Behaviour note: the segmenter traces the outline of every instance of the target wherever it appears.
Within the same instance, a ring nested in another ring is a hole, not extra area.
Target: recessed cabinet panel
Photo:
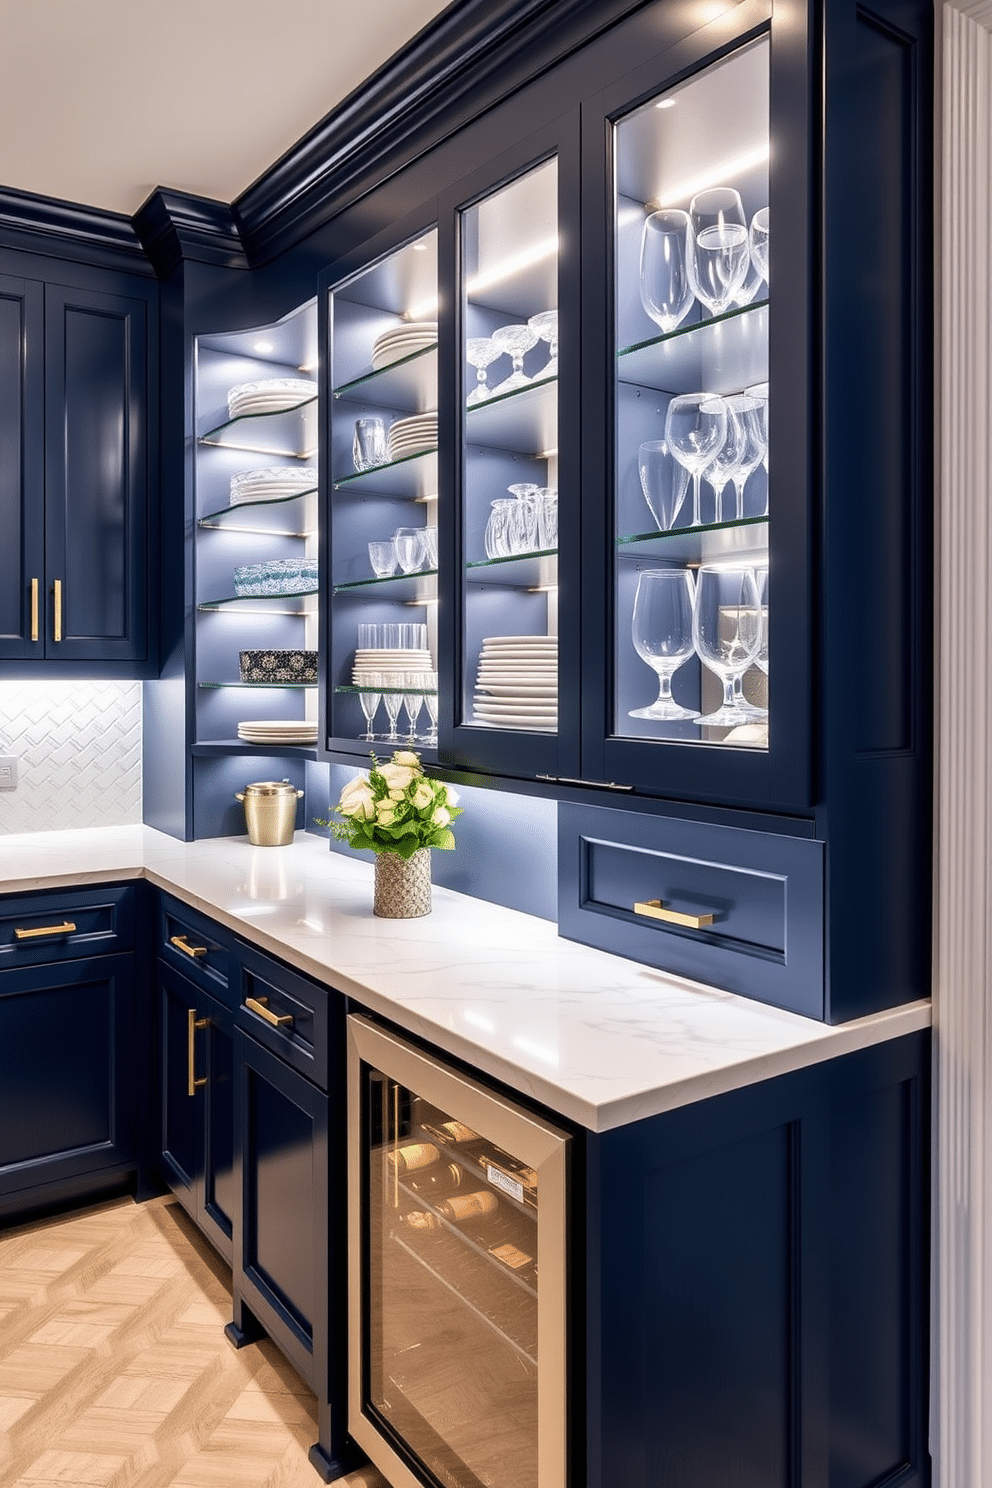
[[[769,46],[763,39],[669,89],[615,124],[613,135],[616,211],[615,238],[615,628],[613,736],[767,750],[769,666],[769,267]]]
[[[40,607],[43,603],[42,551],[44,520],[44,481],[41,414],[43,401],[40,385],[41,363],[39,352],[43,314],[42,287],[36,283],[0,275],[0,449],[4,451],[0,466],[0,521],[4,535],[3,581],[0,585],[0,657],[22,657],[40,649],[42,641]]]

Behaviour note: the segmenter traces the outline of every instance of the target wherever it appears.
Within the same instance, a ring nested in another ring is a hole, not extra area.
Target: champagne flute
[[[747,702],[742,693],[742,678],[759,653],[761,633],[757,587],[754,568],[703,564],[698,571],[692,625],[693,644],[700,660],[718,676],[723,686],[723,702],[717,710],[698,719],[700,725],[731,727],[765,715]]]
[[[424,742],[435,748],[438,741],[438,696],[437,692],[438,682],[438,672],[428,672],[423,675],[424,690],[423,700],[430,720],[430,727]]]
[[[739,193],[732,187],[716,187],[699,193],[691,200],[689,213],[693,239],[688,259],[689,278],[694,294],[713,316],[719,314],[731,306],[737,292],[746,279],[750,262],[747,226]]]
[[[404,685],[406,689],[402,696],[403,706],[408,719],[408,727],[407,742],[411,744],[416,742],[415,725],[423,705],[424,699],[422,691],[416,690],[423,686],[424,676],[423,672],[405,672],[404,677]]]
[[[401,671],[388,671],[382,673],[383,691],[383,700],[389,724],[389,733],[383,737],[391,744],[399,743],[397,724],[402,701],[402,693],[405,683],[405,673]]]
[[[364,684],[359,691],[359,699],[366,723],[366,733],[361,736],[364,741],[369,742],[373,741],[375,737],[372,728],[373,721],[381,700],[381,689],[382,678],[380,672],[368,672],[364,678]]]
[[[681,706],[672,698],[671,685],[673,674],[693,654],[693,628],[694,588],[692,575],[688,569],[668,568],[643,571],[639,576],[632,617],[632,641],[638,654],[657,674],[659,685],[658,698],[650,705],[630,711],[628,717],[673,721],[697,718],[697,712]]]
[[[689,215],[675,208],[655,211],[645,219],[642,231],[639,272],[640,298],[645,311],[665,333],[671,332],[682,322],[694,302],[694,292],[689,276],[688,260],[690,255],[692,235]]]
[[[763,446],[762,462],[767,476],[768,472],[769,426],[769,409],[768,405],[769,385],[766,381],[749,386],[745,390],[746,396],[756,399],[760,406],[758,412],[758,419]],[[764,510],[762,515],[769,516],[768,491],[766,485],[766,494]]]
[[[720,397],[707,392],[678,395],[670,401],[666,417],[665,440],[672,455],[689,473],[693,480],[693,505],[692,526],[700,526],[700,482],[702,472],[711,461],[726,436],[727,417],[725,401]]]

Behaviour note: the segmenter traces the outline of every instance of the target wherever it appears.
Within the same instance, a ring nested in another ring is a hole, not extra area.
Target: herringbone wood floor
[[[139,1205],[125,1199],[0,1233],[0,1488],[283,1488],[317,1488],[321,1480],[306,1458],[316,1435],[316,1403],[312,1394],[268,1340],[235,1352],[221,1331],[230,1317],[230,1275],[173,1200],[162,1199]],[[342,1488],[386,1488],[380,1474],[369,1468],[342,1480]]]

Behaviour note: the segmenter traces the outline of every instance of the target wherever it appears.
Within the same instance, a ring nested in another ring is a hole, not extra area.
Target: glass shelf
[[[617,539],[618,556],[623,559],[638,560],[657,558],[673,563],[692,564],[712,561],[724,557],[765,553],[768,546],[768,517],[754,517],[732,522],[622,536]]]
[[[492,396],[484,402],[466,406],[465,437],[467,443],[538,456],[557,449],[557,379],[553,377],[534,382],[505,394]]]
[[[280,595],[232,596],[202,602],[197,605],[197,610],[202,612],[215,611],[225,611],[264,614],[303,615],[317,613],[318,591],[312,590]]]
[[[675,394],[705,390],[720,394],[736,392],[768,379],[768,303],[766,299],[745,307],[738,307],[724,314],[624,348],[617,353],[619,382]]]
[[[360,687],[349,685],[343,685],[333,688],[336,694],[357,696],[361,693],[397,694],[402,695],[407,693],[425,696],[437,696],[437,689],[423,688],[415,685],[399,688],[393,687],[371,686]],[[402,670],[402,668],[384,668],[381,670]]]
[[[557,548],[466,564],[466,582],[504,585],[511,587],[537,590],[557,586]]]
[[[198,681],[197,686],[205,689],[238,688],[254,690],[259,689],[296,689],[311,690],[316,689],[318,683],[278,682],[211,681]]]
[[[201,741],[190,745],[193,756],[220,756],[252,753],[269,757],[294,757],[315,760],[317,756],[316,745],[301,746],[276,743],[262,745],[239,739]]]
[[[312,459],[317,450],[317,395],[315,391],[314,396],[291,408],[273,413],[244,414],[227,420],[199,436],[199,444],[242,450],[251,453],[278,455],[301,459]]]
[[[332,483],[335,490],[359,489],[363,492],[375,492],[386,495],[422,499],[437,492],[437,448],[417,454],[406,456],[397,461],[338,478]]]
[[[332,393],[333,399],[353,401],[366,405],[413,413],[428,411],[437,407],[437,348],[436,344],[413,353],[376,371],[372,371],[335,388]]]
[[[383,592],[386,598],[410,602],[423,601],[436,596],[436,568],[409,574],[398,574],[383,578],[374,577],[335,585],[333,591],[335,596],[352,595],[366,597],[373,593]],[[434,581],[425,586],[423,580]]]
[[[318,489],[314,486],[288,496],[262,499],[231,504],[205,514],[198,521],[198,527],[206,529],[217,529],[240,532],[302,537],[314,536],[316,529],[295,530],[290,531],[265,524],[261,519],[254,524],[243,523],[240,519],[242,513],[253,512],[258,519],[268,514],[277,519],[292,509],[294,503],[315,495]]]

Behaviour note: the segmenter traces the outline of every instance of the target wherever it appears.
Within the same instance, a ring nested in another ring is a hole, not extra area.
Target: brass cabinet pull
[[[62,608],[63,604],[62,589],[62,582],[59,578],[53,581],[54,611],[54,642],[62,642]]]
[[[294,1019],[292,1014],[278,1015],[270,1011],[266,1005],[268,999],[257,999],[248,996],[245,1001],[245,1007],[256,1013],[272,1026],[280,1026],[293,1024]]]
[[[711,913],[691,914],[664,907],[659,899],[643,902],[636,902],[633,906],[633,913],[685,927],[696,929],[706,928],[714,923],[715,915]]]
[[[37,642],[39,638],[39,582],[37,578],[31,578],[30,620],[30,637],[32,642]]]
[[[204,946],[193,946],[188,943],[185,935],[176,935],[170,937],[170,944],[194,959],[208,955],[208,948]]]
[[[14,928],[14,938],[19,941],[52,935],[61,935],[75,932],[77,925],[73,922],[65,921],[61,924],[32,928]]]
[[[193,1097],[197,1089],[203,1087],[207,1084],[207,1077],[196,1078],[195,1073],[195,1031],[208,1027],[210,1019],[205,1018],[197,1019],[195,1009],[188,1009],[187,1018],[188,1086],[188,1096]]]

